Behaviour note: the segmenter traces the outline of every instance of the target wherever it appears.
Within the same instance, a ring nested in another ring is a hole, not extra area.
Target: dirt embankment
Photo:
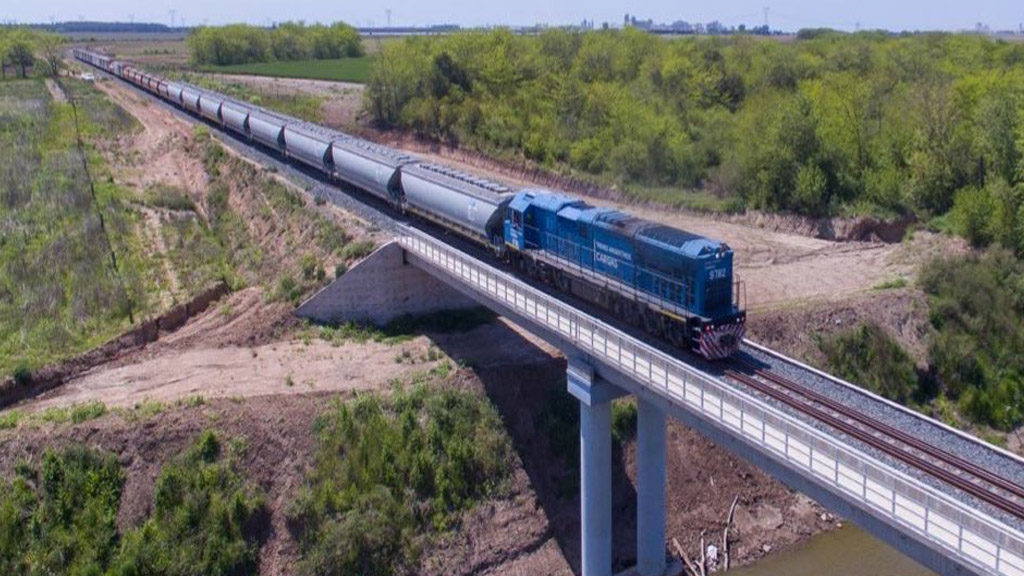
[[[12,376],[0,382],[0,408],[40,395],[67,382],[96,367],[108,365],[133,352],[141,350],[147,345],[158,340],[162,335],[178,329],[191,318],[205,312],[213,302],[224,296],[228,291],[227,285],[221,282],[211,286],[189,301],[174,307],[160,316],[144,320],[136,327],[82,355],[44,368],[31,375],[27,381],[19,382]]]

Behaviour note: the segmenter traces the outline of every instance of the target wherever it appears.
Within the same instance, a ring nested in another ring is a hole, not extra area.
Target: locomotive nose
[[[732,334],[727,333],[721,335],[718,340],[720,346],[727,347],[731,349],[737,345],[737,340],[736,336]]]

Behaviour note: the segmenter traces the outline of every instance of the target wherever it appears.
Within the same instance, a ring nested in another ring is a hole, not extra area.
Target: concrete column
[[[665,537],[666,433],[666,415],[658,406],[637,396],[638,415],[636,475],[637,481],[637,571],[642,576],[660,576],[666,571]]]
[[[610,384],[597,381],[590,366],[584,363],[571,360],[567,371],[568,389],[580,402],[581,522],[582,576],[611,576],[612,559],[611,400],[622,393]]]
[[[580,404],[581,476],[582,563],[582,576],[610,576],[612,565],[611,446],[611,410],[610,401],[592,405]]]

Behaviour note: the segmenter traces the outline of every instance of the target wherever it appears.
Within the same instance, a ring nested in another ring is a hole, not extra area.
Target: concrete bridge
[[[637,566],[629,572],[647,576],[680,573],[680,567],[668,564],[665,551],[665,416],[672,416],[856,524],[940,574],[982,574],[1024,576],[1024,534],[970,501],[957,499],[857,448],[845,439],[820,430],[733,385],[698,370],[473,257],[418,230],[400,224],[396,240],[382,248],[298,308],[298,315],[329,322],[358,321],[383,322],[397,313],[421,313],[476,304],[483,305],[508,318],[559,348],[568,359],[567,388],[580,404],[582,555],[583,576],[609,576],[612,568],[611,435],[611,399],[633,394],[638,404],[637,463]]]

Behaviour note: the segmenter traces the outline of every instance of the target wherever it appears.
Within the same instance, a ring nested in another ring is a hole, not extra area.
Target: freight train
[[[727,244],[674,228],[642,220],[617,210],[592,206],[580,199],[539,188],[518,190],[356,138],[349,135],[282,115],[182,82],[170,81],[98,53],[74,48],[72,56],[124,80],[247,141],[271,149],[287,159],[299,162],[333,179],[344,181],[388,203],[396,212],[414,215],[482,245],[496,258],[530,276],[597,305],[633,325],[711,360],[726,358],[737,349],[744,336],[746,315],[741,303],[742,285],[733,274],[733,252]]]

